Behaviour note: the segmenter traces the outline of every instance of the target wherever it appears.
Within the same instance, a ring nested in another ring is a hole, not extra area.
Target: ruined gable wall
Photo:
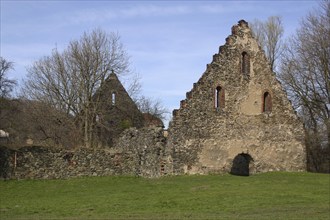
[[[100,107],[98,110],[98,115],[99,119],[96,124],[98,128],[98,137],[101,142],[99,145],[108,146],[112,147],[114,142],[119,136],[121,132],[130,127],[135,127],[139,128],[143,127],[144,123],[143,115],[125,89],[118,78],[115,73],[111,73],[109,77],[97,93],[95,97],[100,103]]]
[[[101,88],[99,92],[98,91],[99,100],[101,103],[101,110],[109,119],[113,117],[118,120],[119,124],[120,120],[130,119],[132,126],[137,127],[143,127],[143,116],[134,102],[125,89],[116,75],[112,73]]]
[[[184,173],[230,172],[234,157],[241,153],[249,154],[254,160],[251,172],[262,172],[274,170],[286,170],[290,171],[305,170],[304,132],[302,123],[298,120],[286,95],[270,69],[263,52],[258,45],[256,40],[252,38],[250,30],[244,21],[232,28],[232,34],[226,40],[226,44],[220,47],[219,53],[214,55],[211,64],[207,65],[206,71],[181,103],[180,109],[173,112],[174,116],[169,128],[169,150],[172,154],[173,162],[171,169],[176,173]],[[215,109],[215,89],[219,86],[225,90],[225,107]],[[270,93],[272,98],[272,113],[262,113],[263,95],[266,91]],[[250,56],[250,71],[249,76],[242,74],[242,61],[241,56],[244,51]]]

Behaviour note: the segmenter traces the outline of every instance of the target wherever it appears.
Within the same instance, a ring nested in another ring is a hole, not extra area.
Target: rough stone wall
[[[69,151],[65,149],[53,149],[42,147],[24,147],[17,150],[12,150],[4,147],[0,147],[0,179],[62,179],[81,176],[97,176],[120,175],[135,175],[149,177],[157,177],[163,174],[162,167],[163,163],[162,159],[166,140],[164,136],[162,128],[145,128],[138,130],[134,128],[130,128],[125,131],[119,139],[116,147],[111,149],[105,148],[81,148]]]
[[[219,53],[214,55],[211,63],[207,65],[207,69],[196,84],[194,83],[192,90],[186,94],[186,99],[181,101],[180,109],[173,111],[173,119],[169,126],[168,151],[172,156],[173,163],[166,167],[176,173],[190,173],[231,172],[235,157],[241,154],[251,157],[249,165],[250,173],[270,171],[274,170],[297,171],[305,170],[305,152],[303,124],[298,119],[284,91],[271,70],[264,53],[253,37],[246,21],[241,21],[236,25],[232,27],[232,33],[226,40],[226,44],[220,47]],[[264,92],[271,94],[271,112],[263,112]],[[216,108],[216,87],[222,88],[224,103]],[[249,67],[248,73],[243,73],[242,53],[249,54],[249,63],[244,65]]]
[[[130,127],[136,127],[138,128],[143,127],[144,123],[143,115],[138,108],[127,92],[115,73],[111,73],[109,77],[101,87],[98,91],[94,97],[95,101],[99,102],[100,104],[97,115],[98,119],[96,120],[96,124],[98,132],[97,136],[100,141],[100,145],[113,147],[113,143],[115,138],[119,136],[121,132]]]
[[[63,149],[51,149],[43,147],[37,147],[26,147],[16,150],[6,150],[2,147],[1,152],[6,152],[6,157],[2,157],[6,162],[5,166],[2,166],[2,172],[0,178],[21,179],[61,179],[80,176],[99,176],[121,174],[125,172],[120,164],[116,163],[116,153],[101,149],[86,149],[82,148],[70,151]]]
[[[120,151],[126,154],[133,155],[130,159],[129,166],[134,168],[134,172],[136,175],[143,176],[157,177],[166,174],[164,167],[167,158],[165,154],[166,139],[164,136],[164,132],[162,128],[156,127],[146,127],[141,129],[132,128],[125,130],[121,136],[116,144],[117,151]]]

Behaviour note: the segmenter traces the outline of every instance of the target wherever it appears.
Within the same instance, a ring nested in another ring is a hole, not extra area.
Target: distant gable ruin
[[[114,139],[118,138],[121,132],[130,127],[140,128],[144,126],[144,117],[132,99],[127,92],[115,73],[113,71],[101,86],[94,96],[94,100],[100,103],[97,111],[95,120],[97,136],[99,141],[98,145],[105,146],[113,146]]]

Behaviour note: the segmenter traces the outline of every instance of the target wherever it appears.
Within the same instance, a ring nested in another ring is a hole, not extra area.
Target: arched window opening
[[[111,97],[112,105],[115,105],[116,103],[116,94],[117,93],[113,92]]]
[[[263,95],[263,112],[271,112],[272,110],[272,103],[271,96],[269,92],[265,92]]]
[[[250,169],[253,168],[253,159],[249,154],[241,153],[242,154],[238,154],[233,160],[233,162],[230,173],[233,175],[245,176],[249,176],[252,170]]]
[[[248,77],[250,74],[250,59],[249,55],[245,52],[243,52],[242,55],[242,64],[241,68],[243,76],[244,76]]]
[[[223,109],[225,106],[225,92],[223,88],[219,86],[217,88],[216,86],[215,95],[215,108],[219,109]]]

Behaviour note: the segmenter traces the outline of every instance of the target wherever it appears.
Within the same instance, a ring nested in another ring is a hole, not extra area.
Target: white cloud
[[[165,16],[178,15],[187,14],[191,12],[191,8],[188,6],[181,6],[183,5],[175,6],[167,6],[149,5],[146,5],[142,6],[138,6],[132,7],[125,9],[120,10],[118,14],[118,17],[139,17],[144,16],[142,17],[159,16]]]
[[[86,22],[101,22],[103,23],[109,21],[121,19],[131,19],[138,18],[140,19],[146,17],[159,17],[166,16],[181,15],[191,13],[191,7],[187,6],[163,6],[152,4],[151,3],[146,5],[133,5],[126,7],[119,7],[114,9],[110,5],[99,8],[84,9],[80,10],[78,9],[74,11],[70,14],[68,14],[66,20],[69,21],[69,24],[78,24]]]
[[[67,14],[62,18],[68,22],[62,23],[67,25],[76,24],[81,24],[87,22],[93,23],[98,22],[104,23],[116,20],[117,21],[122,19],[149,18],[151,17],[156,18],[164,18],[171,19],[171,16],[177,16],[186,15],[197,16],[213,14],[219,14],[245,11],[254,9],[256,6],[249,6],[240,2],[178,2],[148,2],[144,4],[140,2],[129,4],[124,1],[122,5],[118,5],[112,8],[112,4],[102,4],[102,7],[86,8],[78,8]]]

